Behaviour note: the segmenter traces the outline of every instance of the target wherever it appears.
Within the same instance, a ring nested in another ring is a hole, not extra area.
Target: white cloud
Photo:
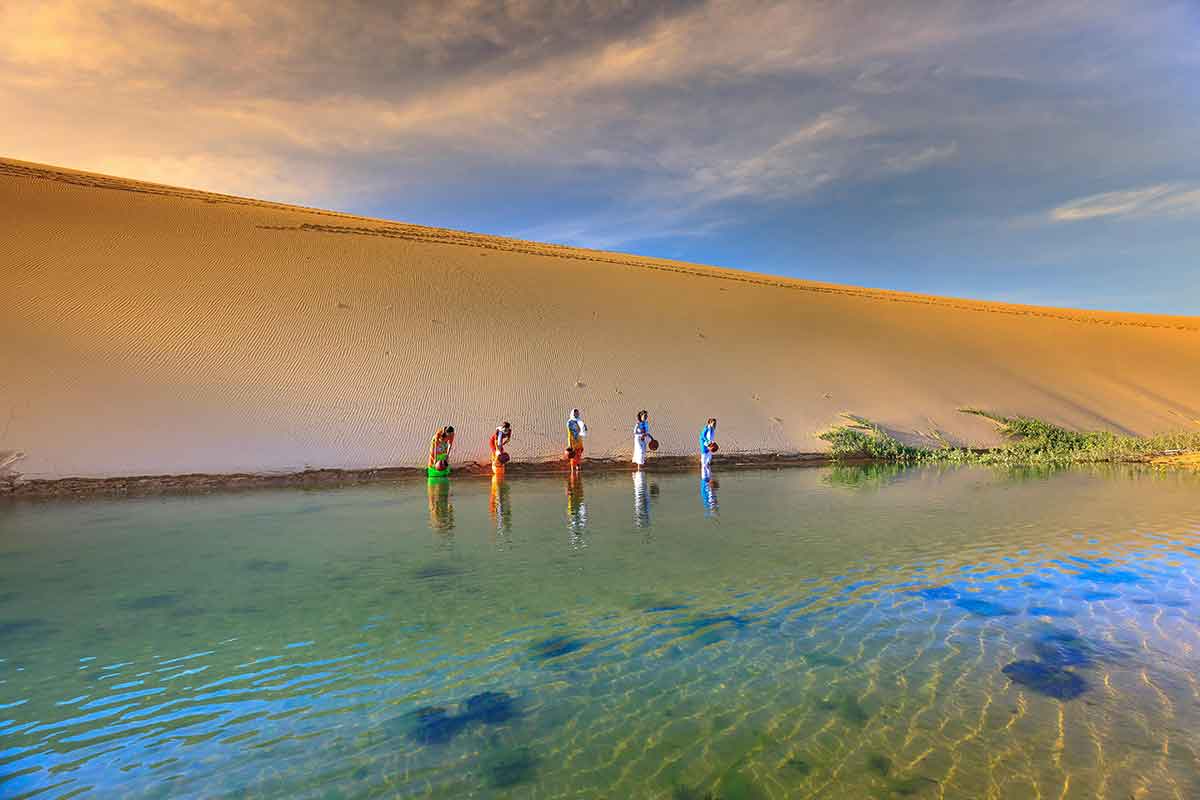
[[[1107,217],[1136,218],[1200,215],[1200,186],[1183,184],[1160,184],[1140,188],[1096,194],[1077,199],[1051,209],[1047,216],[1054,222],[1073,222]]]
[[[949,160],[957,153],[957,142],[953,141],[945,145],[933,145],[912,153],[902,153],[887,157],[883,161],[883,165],[889,172],[902,173],[908,173],[917,171],[938,162]]]

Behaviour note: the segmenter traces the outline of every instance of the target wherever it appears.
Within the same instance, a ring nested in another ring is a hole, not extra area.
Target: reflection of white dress
[[[636,527],[643,528],[650,526],[650,499],[646,484],[646,474],[641,471],[632,472],[634,491],[634,523]]]

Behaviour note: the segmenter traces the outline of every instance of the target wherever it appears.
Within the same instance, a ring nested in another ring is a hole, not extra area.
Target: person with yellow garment
[[[493,433],[489,441],[493,473],[502,472],[505,464],[509,461],[509,456],[504,448],[511,439],[512,433],[511,424],[505,420]]]
[[[437,431],[433,437],[430,444],[428,463],[428,472],[430,476],[435,477],[448,475],[450,471],[449,460],[454,441],[454,426],[447,425]]]
[[[572,470],[578,470],[583,457],[584,447],[583,439],[587,434],[587,427],[580,415],[580,410],[576,408],[572,411],[567,423],[568,443],[567,441],[566,456]]]

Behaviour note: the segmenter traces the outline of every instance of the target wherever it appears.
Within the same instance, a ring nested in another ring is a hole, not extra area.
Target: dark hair
[[[444,428],[446,433],[451,434],[455,433],[454,432],[454,427],[449,425]]]
[[[501,427],[504,428],[510,428],[511,426],[509,422],[507,421],[503,421]]]
[[[640,410],[637,415],[637,419],[640,421],[644,419],[648,419],[648,411],[644,410]]]
[[[716,418],[709,418],[706,424],[708,424],[715,425],[717,422]]]

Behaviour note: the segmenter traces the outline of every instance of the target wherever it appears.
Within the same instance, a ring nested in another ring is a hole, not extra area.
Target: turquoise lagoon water
[[[0,505],[0,797],[50,797],[991,798],[1200,798],[1200,585],[1200,476],[1117,469],[1025,475],[976,469],[850,469],[727,472],[710,488],[690,474],[483,481],[466,479],[333,490]]]

